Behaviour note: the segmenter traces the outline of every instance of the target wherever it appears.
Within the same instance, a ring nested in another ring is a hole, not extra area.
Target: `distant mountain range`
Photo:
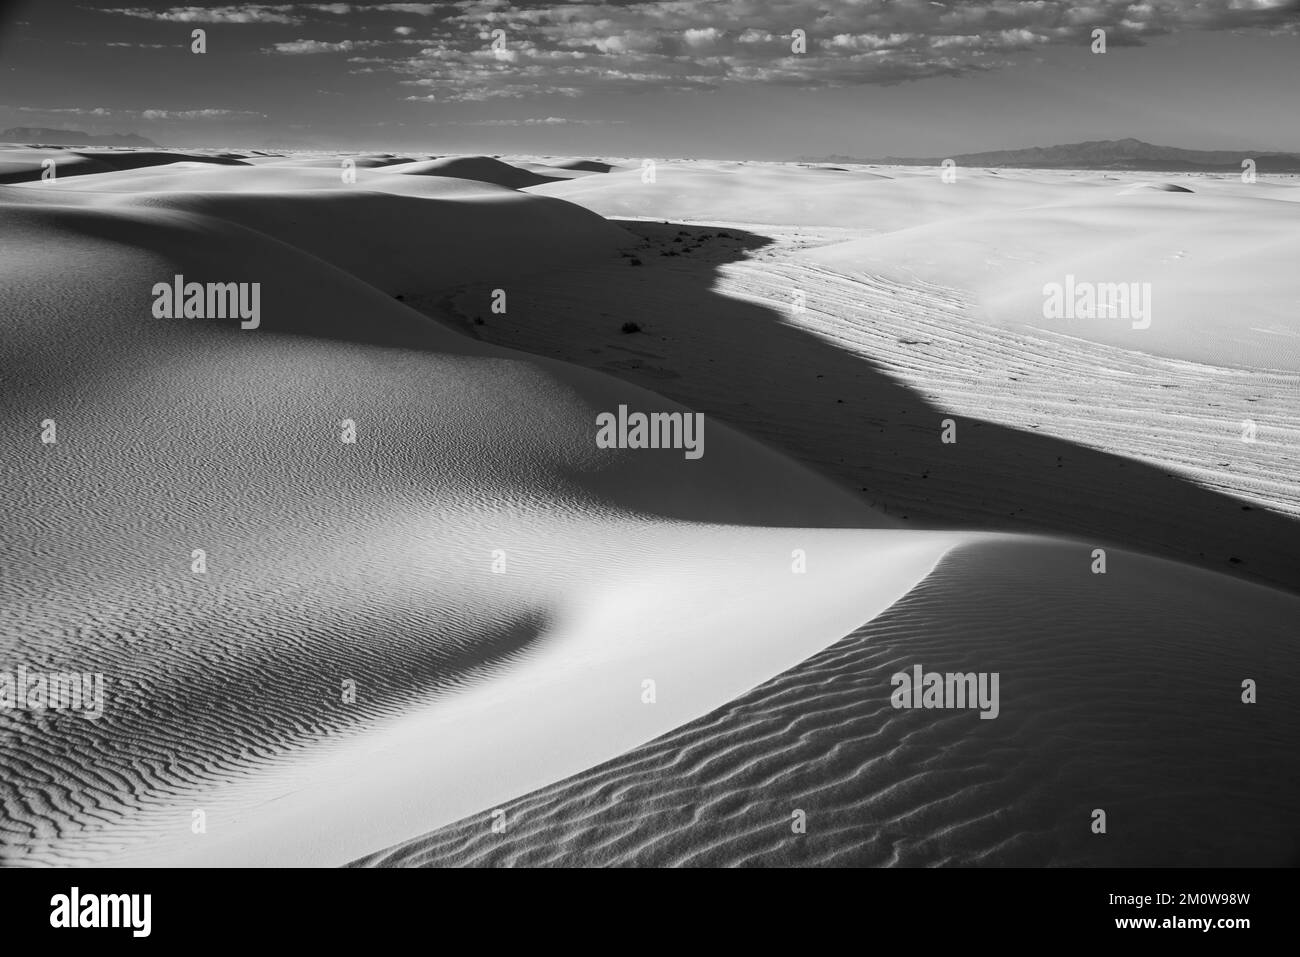
[[[94,135],[80,131],[35,127],[17,127],[5,129],[0,133],[0,141],[33,145],[107,146],[159,148],[157,144],[146,138],[135,134],[116,134]]]
[[[800,157],[802,162],[938,166],[946,159],[952,159],[959,167],[1045,168],[1154,171],[1241,172],[1243,159],[1253,159],[1259,173],[1300,173],[1300,154],[1263,150],[1190,150],[1155,145],[1131,138],[1122,139],[955,155],[948,157],[888,157],[881,159],[861,159],[844,156]]]

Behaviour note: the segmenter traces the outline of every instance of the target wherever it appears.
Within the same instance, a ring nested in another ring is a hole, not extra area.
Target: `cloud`
[[[725,36],[722,30],[712,27],[707,28],[691,28],[684,31],[683,37],[687,46],[693,49],[710,49]]]
[[[435,125],[462,126],[500,127],[578,125],[583,126],[606,125],[624,125],[626,120],[583,119],[549,116],[542,118],[507,119],[476,120],[472,121],[451,121]]]
[[[296,55],[308,55],[337,52],[350,52],[389,47],[414,46],[426,46],[426,41],[418,38],[390,38],[363,40],[324,41],[304,39],[278,42],[269,47],[264,48],[261,52],[265,54]],[[385,62],[381,57],[372,62]]]
[[[656,3],[534,3],[465,0],[448,5],[454,12],[429,25],[428,41],[417,55],[366,60],[366,72],[393,71],[406,83],[428,88],[430,98],[445,102],[508,99],[538,94],[573,95],[596,89],[606,92],[707,89],[754,82],[817,88],[896,83],[926,77],[989,70],[1011,64],[1014,54],[1051,45],[1089,46],[1093,28],[1107,29],[1108,47],[1140,46],[1154,37],[1185,30],[1292,29],[1300,17],[1298,0],[980,0],[942,3],[935,0],[720,0]],[[487,49],[493,30],[505,30],[505,53]],[[793,33],[804,30],[807,51],[795,52]]]
[[[390,41],[355,38],[277,42],[266,50],[287,55],[368,51],[347,61],[352,73],[393,74],[401,85],[421,87],[415,101],[470,102],[548,95],[571,97],[595,90],[616,93],[715,89],[742,82],[820,88],[896,83],[933,76],[954,76],[1008,66],[1025,52],[1061,45],[1087,50],[1093,28],[1105,28],[1111,53],[1177,32],[1243,29],[1295,32],[1300,24],[1300,0],[878,0],[669,0],[661,3],[620,0],[454,0],[442,3],[292,3],[210,7],[120,8],[106,13],[177,22],[328,25],[334,38],[340,25],[352,25],[389,34]],[[392,22],[393,17],[420,17],[420,27]],[[803,31],[807,47],[796,52],[793,31]],[[491,42],[497,30],[505,32],[504,48]]]
[[[266,114],[254,111],[212,108],[181,110],[151,109],[140,110],[112,109],[101,107],[85,108],[11,106],[0,106],[0,110],[6,109],[24,113],[53,115],[58,114],[66,114],[90,117],[110,117],[151,121],[168,120],[202,120],[224,118],[264,118]]]
[[[104,8],[101,12],[135,18],[166,22],[239,24],[288,24],[299,25],[312,20],[377,12],[429,16],[445,12],[448,7],[464,7],[463,3],[444,4],[428,3],[291,3],[212,6],[208,7],[192,5],[155,9],[144,7]],[[483,0],[482,7],[493,8],[500,5],[494,0]]]
[[[208,109],[172,111],[168,110],[150,109],[138,112],[132,111],[142,119],[154,121],[159,120],[188,120],[222,118],[262,118],[265,114],[253,111],[249,111],[206,108]]]
[[[306,55],[337,52],[351,52],[357,44],[350,40],[331,42],[299,39],[293,41],[279,42],[264,50],[265,53],[276,53],[286,55]]]
[[[105,117],[113,115],[113,111],[102,107],[88,108],[47,108],[23,106],[0,106],[0,110],[9,110],[24,113],[47,114],[69,114],[87,116]]]
[[[294,5],[252,5],[232,6],[216,7],[181,6],[158,10],[147,8],[112,8],[101,11],[134,18],[170,22],[220,24],[265,24],[269,23],[292,24],[303,22],[303,17],[293,15]]]

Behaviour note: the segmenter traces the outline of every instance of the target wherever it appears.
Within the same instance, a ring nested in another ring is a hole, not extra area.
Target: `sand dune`
[[[488,290],[473,285],[450,300],[463,316],[484,315],[486,324],[463,327],[483,339],[610,372],[717,415],[861,493],[864,500],[913,526],[1067,532],[1300,591],[1300,475],[1294,454],[1300,377],[1165,359],[1045,331],[997,328],[974,320],[976,305],[955,291],[842,273],[813,264],[807,251],[826,241],[813,230],[699,227],[626,222],[626,227],[645,237],[637,268],[620,259],[556,275],[531,277],[518,294],[521,310],[505,317],[484,313]],[[940,442],[945,418],[955,422],[954,444]],[[1255,423],[1254,442],[1243,442],[1242,420]],[[638,322],[642,334],[622,334],[625,320]],[[803,293],[804,311],[795,312],[795,292]]]
[[[349,160],[356,169],[382,169],[416,162],[415,158],[393,154],[370,154],[342,156],[332,153],[316,155],[307,155],[293,153],[288,155],[273,155],[250,158],[249,162],[261,166],[282,166],[298,168],[318,168],[338,170],[344,159]]]
[[[1300,859],[1291,797],[1300,785],[1298,663],[1288,646],[1300,599],[1135,555],[1118,553],[1106,577],[1090,575],[1086,545],[1008,537],[969,542],[950,553],[928,578],[878,618],[830,648],[702,718],[620,758],[501,806],[508,826],[499,834],[485,813],[358,861],[371,866],[523,865],[1144,866],[1294,866]],[[981,721],[977,712],[894,709],[891,676],[917,665],[942,673],[997,671],[1001,677],[998,719]],[[1271,700],[1251,706],[1240,701],[1241,679],[1266,675]],[[1091,832],[1094,809],[1107,812],[1106,834]],[[791,830],[795,811],[805,814],[805,834]],[[1241,628],[1242,608],[1250,608],[1251,628]]]
[[[4,542],[6,649],[34,669],[75,667],[109,676],[112,704],[100,723],[69,716],[31,720],[7,714],[4,856],[8,862],[339,862],[590,766],[699,715],[824,646],[889,604],[927,571],[951,540],[885,531],[825,531],[894,526],[830,483],[718,423],[708,425],[708,456],[693,462],[672,449],[639,454],[594,448],[595,413],[617,407],[680,408],[644,390],[594,373],[486,346],[441,327],[338,268],[263,233],[205,214],[149,206],[36,203],[1,208],[6,290],[4,362],[14,373],[4,397],[5,485],[15,497]],[[149,290],[174,275],[262,283],[260,328],[243,332],[231,323],[154,318]],[[820,576],[791,574],[791,551],[801,547],[819,563]],[[338,442],[341,420],[353,419],[361,436],[355,448]],[[647,676],[664,688],[653,709],[639,700]],[[58,445],[33,440],[46,418],[58,422]],[[190,573],[192,548],[211,556],[206,578]],[[338,704],[344,678],[361,687],[357,706]],[[208,834],[189,832],[193,809],[211,812]],[[498,549],[514,564],[504,576],[490,571]],[[370,826],[356,826],[358,799],[375,814]],[[454,767],[460,784],[428,796]],[[465,721],[478,730],[466,751]]]
[[[557,181],[560,177],[542,175],[534,171],[520,168],[490,157],[477,156],[473,157],[448,157],[395,165],[386,167],[386,172],[425,176],[443,176],[485,182],[514,189]]]
[[[631,168],[632,164],[625,163],[621,165],[598,160],[574,158],[562,159],[547,158],[539,160],[525,158],[509,157],[508,161],[512,166],[537,173],[546,177],[551,181],[578,179],[595,175],[601,175]]]
[[[103,173],[88,179],[82,178],[30,184],[34,189],[71,192],[229,192],[254,193],[314,189],[341,192],[348,188],[405,195],[445,195],[458,192],[476,194],[507,191],[492,184],[446,177],[387,177],[380,168],[354,168],[355,182],[345,181],[342,161],[336,158],[331,164],[306,165],[274,164],[239,167],[197,167],[191,164],[179,163],[128,173]],[[21,194],[14,194],[12,201],[21,201]],[[74,196],[66,202],[78,202]]]
[[[1153,181],[1147,176],[1048,171],[957,170],[955,182],[943,182],[940,169],[896,169],[896,179],[871,180],[877,173],[859,167],[845,172],[793,167],[666,162],[657,166],[654,182],[643,182],[638,170],[531,188],[531,192],[563,198],[608,216],[720,223],[794,225],[823,232],[825,247],[809,253],[810,259],[843,272],[938,285],[971,294],[980,306],[974,317],[1005,326],[1047,330],[1162,356],[1247,368],[1300,371],[1300,280],[1288,265],[1300,257],[1300,236],[1295,229],[1293,204],[1300,192],[1288,177],[1243,184],[1235,177],[1186,176],[1177,181]],[[1151,302],[1149,316],[1045,318],[1045,285],[1066,283],[1068,278],[1093,285],[1145,283]],[[1243,295],[1251,297],[1249,311],[1238,308]]]
[[[956,220],[921,225],[830,247],[809,255],[818,262],[845,271],[881,275],[907,282],[919,280],[973,292],[981,307],[978,317],[1010,327],[1043,329],[1162,356],[1249,368],[1300,371],[1300,278],[1288,265],[1300,258],[1300,232],[1296,231],[1292,189],[1219,180],[1198,182],[1196,192],[1173,183],[1140,183],[1138,187],[1088,184],[1064,180],[1055,199],[1012,211],[982,212]],[[1145,284],[1150,302],[1142,315],[1045,317],[1045,285],[1067,283],[1067,277],[1080,284]],[[966,180],[934,189],[965,190]]]
[[[568,203],[462,179],[359,175],[356,184],[344,184],[336,170],[301,168],[265,168],[202,169],[163,167],[156,171],[92,176],[10,190],[4,197],[13,203],[65,204],[104,210],[136,208],[173,211],[196,223],[196,217],[211,217],[254,230],[311,253],[395,296],[424,297],[465,281],[485,280],[500,286],[522,274],[610,255],[634,239],[601,217]],[[413,231],[422,238],[418,245],[409,241]],[[215,266],[196,268],[205,275],[214,271]]]
[[[261,720],[252,728],[219,699],[200,698],[205,715],[163,704],[152,717],[113,730],[141,732],[164,720],[169,730],[146,739],[153,748],[178,754],[180,766],[110,825],[63,826],[56,841],[31,849],[33,861],[109,859],[122,864],[337,864],[505,801],[630,749],[716,706],[831,643],[858,617],[875,615],[925,575],[947,542],[902,532],[738,531],[716,526],[658,528],[623,522],[575,524],[532,516],[479,513],[430,527],[442,541],[465,537],[470,526],[511,524],[495,538],[524,572],[521,586],[486,588],[474,543],[442,548],[443,562],[395,536],[367,554],[367,564],[379,563],[368,589],[385,595],[298,639],[274,631],[266,644],[247,633],[223,655],[211,641],[203,666],[210,682],[246,689],[239,709],[257,706]],[[291,677],[316,672],[353,677],[368,693],[361,708],[330,706],[328,683],[290,695]],[[791,546],[806,548],[821,566],[819,575],[801,581],[788,569]],[[105,761],[127,780],[152,780],[151,767]],[[186,831],[192,807],[206,809],[209,832],[197,839]],[[275,650],[275,671],[254,686],[246,660],[267,661]],[[443,603],[453,590],[484,611],[471,614]],[[175,685],[154,678],[146,696],[157,701]],[[38,739],[26,746],[38,768],[49,753]],[[414,559],[421,574],[412,582],[393,575]],[[197,666],[181,658],[176,679],[183,687]],[[654,681],[655,702],[643,701],[646,680]],[[390,602],[408,609],[395,619]],[[599,529],[606,542],[589,544]]]
[[[653,182],[647,182],[645,168],[634,168],[566,182],[530,187],[530,192],[567,199],[607,216],[679,220],[707,223],[754,223],[877,231],[893,230],[988,211],[1011,209],[1047,202],[1059,195],[1059,186],[1050,176],[1009,179],[993,176],[970,176],[959,190],[941,182],[938,170],[851,168],[848,172],[791,165],[662,161],[655,164]]]
[[[1166,182],[1155,182],[1153,183],[1140,183],[1130,187],[1126,188],[1125,192],[1140,191],[1146,190],[1163,192],[1184,193],[1193,193],[1197,191],[1187,186]]]
[[[607,173],[620,168],[616,165],[602,161],[576,158],[557,160],[548,160],[545,165],[550,168],[582,172]]]
[[[47,175],[48,163],[53,163],[53,176],[62,177],[178,164],[245,165],[242,159],[226,155],[213,155],[141,150],[67,150],[53,147],[0,150],[0,184],[38,181]]]
[[[0,151],[0,183],[14,183],[40,180],[44,171],[49,168],[47,161],[52,161],[56,175],[71,176],[112,171],[114,167],[96,158],[73,152],[52,148],[19,148]]]
[[[1262,328],[1286,336],[1289,184],[1197,179],[1189,195],[1095,174],[970,174],[944,185],[933,171],[664,161],[648,183],[636,163],[371,155],[185,153],[0,187],[2,481],[10,504],[0,545],[0,667],[103,672],[110,684],[104,717],[0,711],[0,856],[6,864],[830,863],[1247,864],[1295,862],[1296,659],[1287,631],[1297,612],[1296,369],[1264,357]],[[1031,322],[1013,300],[1025,281],[1128,264],[1155,272],[1166,297],[1216,291],[1262,309],[1245,317],[1183,303],[1141,343]],[[889,674],[909,664],[1003,674],[1002,714],[897,711],[889,705]],[[706,415],[705,455],[598,447],[595,417],[618,407]],[[179,277],[198,282],[258,283],[258,320],[156,317],[154,288]],[[983,243],[993,261],[959,274],[963,244]],[[16,150],[0,168],[39,170],[39,158]],[[1157,258],[1175,240],[1197,272]],[[1240,681],[1259,677],[1260,704],[1241,704]],[[1111,815],[1105,838],[1088,830],[1095,807]],[[1113,241],[1138,222],[1147,247]],[[792,810],[807,812],[807,835],[790,833]],[[940,442],[944,418],[957,420],[957,444]],[[1108,549],[1107,574],[1090,571],[1097,546]]]
[[[152,150],[93,149],[76,151],[81,155],[97,160],[119,170],[131,170],[176,163],[217,165],[222,166],[240,166],[247,165],[244,159],[226,153]]]

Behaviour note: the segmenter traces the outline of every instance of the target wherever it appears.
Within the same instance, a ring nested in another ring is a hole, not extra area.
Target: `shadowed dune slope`
[[[1282,866],[1300,863],[1300,829],[1293,800],[1300,787],[1300,661],[1292,632],[1300,598],[1130,553],[1112,553],[1107,575],[1090,574],[1088,549],[1080,544],[1008,537],[961,546],[887,612],[830,648],[704,717],[618,759],[504,805],[506,833],[492,833],[492,818],[482,814],[358,861],[370,865],[755,865]],[[971,710],[894,709],[891,676],[917,665],[940,673],[999,672],[1000,714],[989,721]],[[1242,680],[1258,681],[1258,704],[1242,703]],[[1106,834],[1091,830],[1096,808],[1106,812]],[[806,834],[792,832],[795,811],[805,814]]]
[[[632,249],[642,266],[621,259],[532,278],[512,292],[512,312],[498,317],[485,312],[491,290],[472,285],[449,300],[468,331],[488,341],[605,370],[712,413],[843,483],[909,526],[1046,532],[1147,552],[1300,592],[1300,467],[1296,455],[1300,376],[1166,359],[1046,331],[998,327],[975,320],[971,301],[949,289],[840,272],[813,263],[802,231],[763,227],[763,231],[624,221],[645,243]],[[940,442],[946,418],[956,423],[956,443]],[[1243,419],[1256,424],[1255,442],[1243,442]],[[630,336],[619,330],[630,319],[644,332]],[[791,308],[796,289],[805,296],[802,312]]]
[[[53,160],[53,174],[56,178],[114,171],[126,171],[172,164],[200,164],[220,166],[234,166],[245,165],[244,160],[230,155],[138,150],[76,150],[32,147],[0,150],[0,184],[39,181],[47,169],[45,161]]]
[[[47,161],[53,162],[54,176],[73,176],[114,171],[114,167],[98,159],[59,149],[22,148],[0,150],[0,184],[27,182],[41,180],[43,174],[48,167]]]
[[[423,176],[442,176],[479,181],[514,189],[557,181],[560,177],[548,176],[485,156],[447,157],[390,166],[384,172]]]
[[[378,169],[415,162],[416,158],[391,154],[369,154],[345,156],[332,153],[321,155],[293,153],[288,155],[267,155],[250,157],[248,162],[263,168],[288,167],[339,170],[346,160],[356,169]]]
[[[594,393],[591,416],[574,419],[544,443],[529,426],[527,445],[547,454],[562,471],[592,469],[591,478],[617,497],[621,485],[639,503],[640,492],[652,478],[673,487],[683,475],[693,481],[716,473],[718,498],[699,497],[700,513],[685,501],[679,517],[761,520],[763,512],[778,523],[824,525],[852,512],[854,525],[873,514],[845,493],[818,502],[784,502],[763,485],[733,489],[728,468],[715,473],[727,455],[704,456],[684,471],[682,450],[613,451],[594,468],[595,411],[625,389],[629,401],[654,401],[650,392],[603,375],[476,342],[395,302],[374,288],[285,243],[217,218],[157,208],[89,208],[0,206],[5,248],[5,278],[12,295],[5,313],[13,377],[12,402],[30,396],[76,395],[81,406],[96,385],[113,392],[113,362],[126,362],[145,345],[178,358],[218,346],[246,353],[257,345],[257,332],[345,339],[359,344],[401,347],[536,366],[549,376],[560,370],[567,389]],[[154,284],[172,281],[176,273],[197,281],[260,282],[260,329],[240,332],[236,320],[156,319],[152,313]],[[736,434],[733,439],[776,468],[811,478],[812,473]],[[461,405],[469,411],[482,388],[467,385]],[[151,373],[146,366],[119,384],[126,386]],[[75,384],[66,376],[52,375],[58,369],[83,375]],[[478,251],[487,257],[495,239],[489,237]],[[79,262],[74,282],[69,283],[71,262]],[[458,463],[444,460],[442,468],[454,473]],[[653,462],[662,462],[666,471],[656,476]],[[626,481],[639,472],[646,481]],[[503,438],[502,455],[512,454]]]
[[[393,295],[429,294],[466,281],[488,281],[502,285],[517,276],[566,264],[590,262],[610,255],[633,240],[625,231],[583,208],[560,201],[459,179],[437,178],[434,184],[420,184],[421,177],[389,177],[362,172],[355,187],[348,187],[326,169],[248,168],[215,171],[166,168],[153,173],[107,174],[65,184],[16,187],[0,194],[0,199],[31,205],[65,204],[85,208],[141,207],[214,218],[259,231],[314,255]],[[193,278],[202,281],[210,269],[202,269]]]
[[[20,198],[23,193],[63,192],[68,194],[107,193],[233,192],[259,195],[270,192],[321,190],[333,192],[365,191],[409,195],[433,195],[511,193],[507,188],[477,181],[445,177],[399,177],[385,175],[382,168],[357,167],[348,171],[335,162],[331,165],[255,165],[243,167],[217,167],[186,163],[175,163],[140,171],[112,171],[93,176],[35,184],[10,196]],[[67,202],[83,201],[70,194]]]
[[[546,165],[554,168],[597,173],[607,173],[619,169],[616,165],[602,161],[573,158],[562,160],[548,160]]]

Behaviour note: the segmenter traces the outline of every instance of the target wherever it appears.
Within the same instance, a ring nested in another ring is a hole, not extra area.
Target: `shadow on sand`
[[[450,306],[461,328],[478,339],[613,374],[719,419],[837,480],[906,525],[1063,534],[1097,545],[1123,546],[1300,593],[1300,522],[1204,487],[1154,466],[1057,438],[953,413],[930,403],[876,364],[788,322],[777,310],[715,292],[720,264],[763,255],[770,239],[735,228],[618,220],[645,242],[612,262],[513,282],[511,320],[465,307],[479,300],[477,285],[438,302],[440,314]],[[959,442],[945,445],[939,441],[941,419],[958,419]],[[683,375],[679,368],[715,362],[719,376]],[[644,334],[620,333],[631,302]],[[1124,573],[1112,561],[1108,574]]]

